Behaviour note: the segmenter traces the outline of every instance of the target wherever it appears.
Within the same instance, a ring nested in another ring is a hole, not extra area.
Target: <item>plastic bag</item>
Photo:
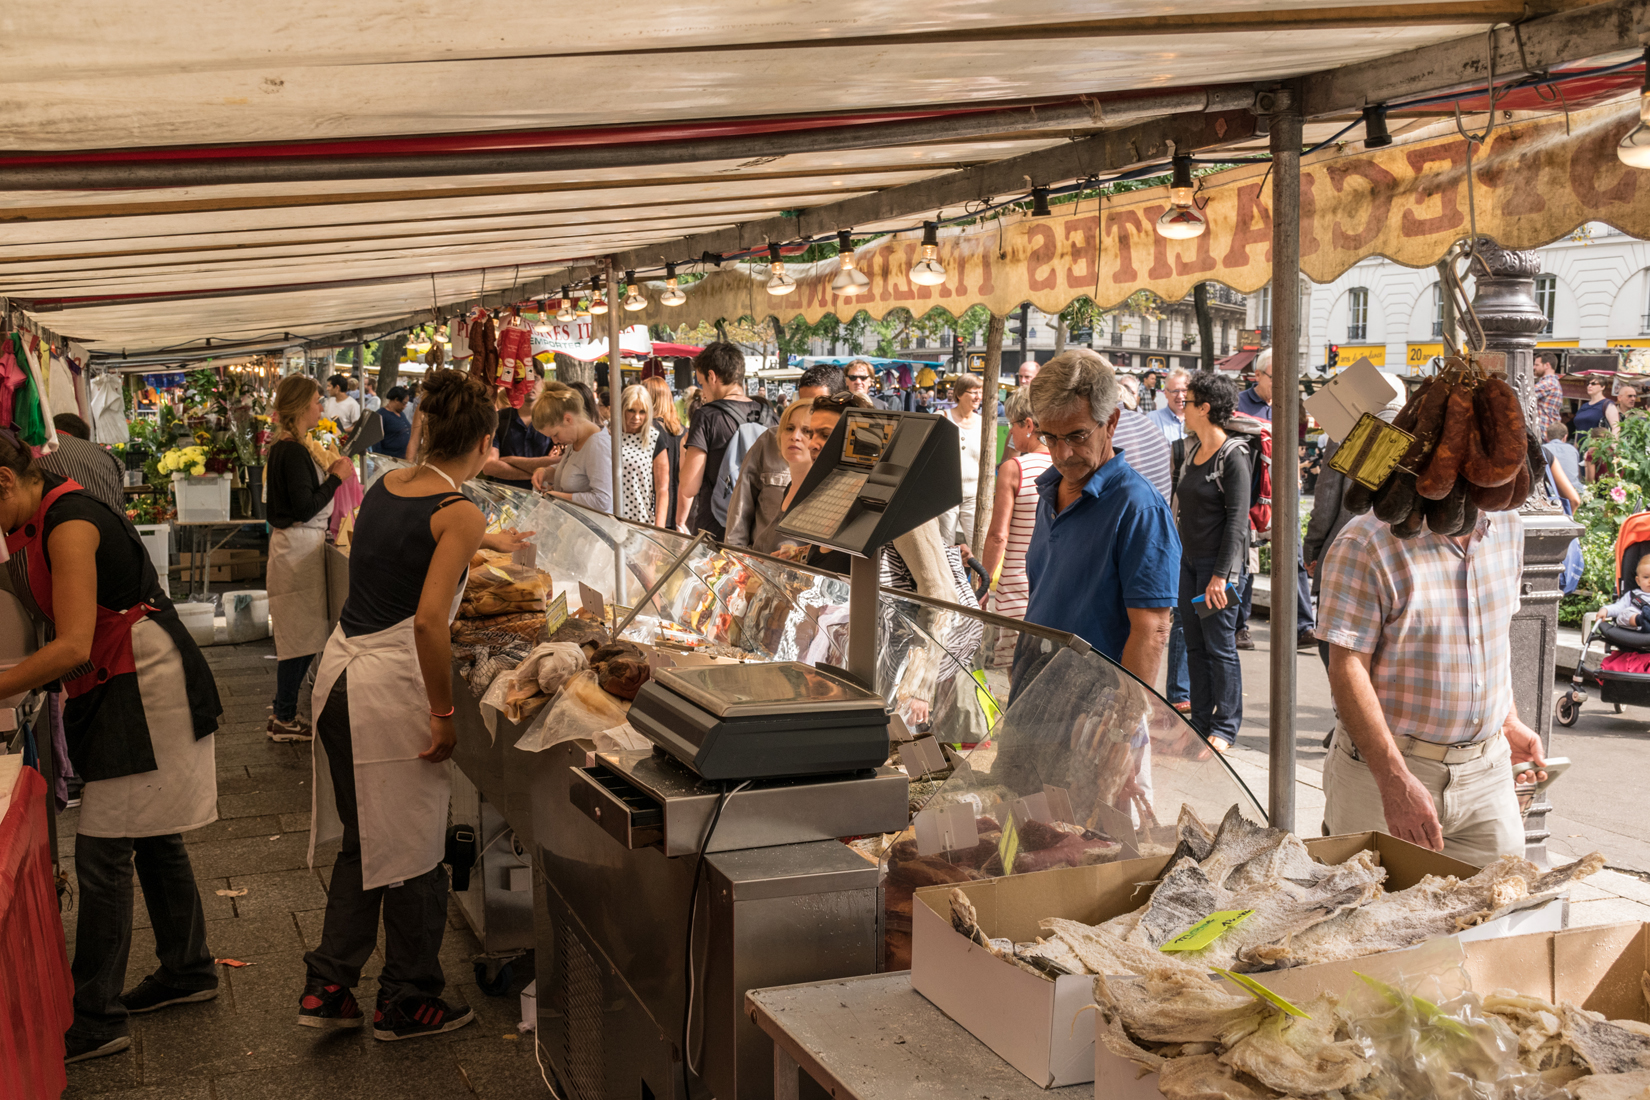
[[[537,645],[516,671],[517,678],[534,677],[544,695],[553,696],[560,691],[570,677],[588,666],[582,647],[575,643],[561,642],[548,642]]]
[[[564,741],[585,737],[592,737],[597,733],[627,723],[629,704],[608,694],[599,687],[594,673],[586,669],[569,678],[552,704],[543,711],[514,746],[527,752],[538,752]]]
[[[627,723],[619,726],[596,732],[594,739],[596,752],[612,752],[632,750],[651,750],[653,744]]]
[[[542,643],[534,648],[515,668],[497,675],[481,699],[482,715],[490,733],[496,738],[496,716],[501,715],[508,721],[519,723],[534,719],[560,690],[568,678],[586,667],[586,661],[581,647],[570,643]]]

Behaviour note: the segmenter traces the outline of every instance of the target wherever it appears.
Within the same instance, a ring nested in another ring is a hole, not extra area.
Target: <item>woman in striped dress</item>
[[[1000,616],[1023,619],[1029,597],[1029,583],[1025,568],[1025,558],[1036,520],[1038,501],[1036,480],[1052,463],[1047,448],[1038,437],[1030,406],[1029,387],[1021,386],[1009,396],[1006,411],[1010,429],[1009,444],[1017,454],[998,467],[993,512],[983,553],[983,566],[993,579],[987,609]],[[1011,667],[1018,634],[1003,630],[993,648],[992,667]]]

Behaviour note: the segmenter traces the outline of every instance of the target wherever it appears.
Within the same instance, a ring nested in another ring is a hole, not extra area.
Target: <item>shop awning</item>
[[[1240,372],[1248,368],[1258,354],[1258,350],[1250,350],[1246,349],[1217,361],[1215,365],[1216,369],[1234,372]]]
[[[654,341],[652,345],[652,355],[664,358],[694,358],[704,349],[702,347],[682,344]]]

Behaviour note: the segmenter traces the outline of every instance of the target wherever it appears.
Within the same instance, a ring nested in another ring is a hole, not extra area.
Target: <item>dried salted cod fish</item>
[[[1630,1071],[1650,1071],[1650,1038],[1611,1023],[1601,1015],[1566,1003],[1560,1006],[1563,1038],[1595,1074],[1624,1074]]]
[[[1040,939],[1033,943],[1016,944],[1013,951],[1016,957],[1052,976],[1083,974],[1090,972],[1068,943],[1056,937],[1048,940]]]
[[[1222,820],[1209,856],[1200,863],[1210,882],[1218,886],[1225,886],[1227,877],[1244,864],[1283,843],[1289,835],[1286,831],[1256,824],[1243,817],[1237,805],[1233,805]]]
[[[1248,996],[1231,994],[1201,974],[1195,981],[1177,976],[1165,979],[1097,975],[1094,982],[1096,1002],[1113,1008],[1133,1038],[1154,1042],[1209,1043],[1220,1041],[1224,1032],[1248,1026],[1268,1010]]]
[[[1278,1094],[1257,1084],[1243,1081],[1214,1054],[1169,1059],[1159,1071],[1158,1087],[1163,1096],[1171,1100],[1270,1100]]]
[[[1189,804],[1183,804],[1176,825],[1177,845],[1167,865],[1173,867],[1183,858],[1190,857],[1200,863],[1210,855],[1215,841],[1215,832],[1201,820]]]
[[[1156,948],[1216,911],[1226,908],[1227,893],[1214,886],[1198,863],[1188,857],[1172,867],[1156,886],[1135,927],[1126,937],[1129,942]]]
[[[961,935],[995,955],[1001,957],[1003,953],[985,934],[978,924],[977,912],[965,893],[959,889],[953,888],[948,895],[953,928]]]
[[[1040,928],[1050,932],[1069,945],[1087,969],[1096,974],[1127,975],[1186,981],[1209,981],[1206,968],[1189,964],[1169,954],[1126,942],[1100,928],[1061,918],[1048,918],[1040,921]]]
[[[1132,1062],[1148,1071],[1160,1071],[1170,1060],[1139,1045],[1128,1035],[1118,1011],[1108,1003],[1100,1002],[1097,1006],[1100,1025],[1097,1031],[1097,1040],[1114,1054]]]
[[[1576,1081],[1571,1090],[1579,1100],[1650,1100],[1650,1071],[1636,1070],[1627,1073],[1594,1075]]]
[[[1354,1040],[1335,1041],[1340,1022],[1333,999],[1320,997],[1299,1006],[1311,1018],[1307,1019],[1272,1011],[1256,1030],[1236,1042],[1220,1057],[1224,1063],[1289,1096],[1315,1095],[1348,1088],[1374,1072],[1376,1066],[1364,1058]]]
[[[1269,952],[1263,961],[1278,966],[1294,966],[1341,960],[1409,947],[1435,936],[1450,935],[1513,910],[1537,904],[1557,894],[1566,885],[1601,869],[1603,858],[1597,853],[1545,874],[1529,861],[1512,855],[1497,859],[1468,880],[1428,875],[1409,889],[1384,895],[1295,936],[1283,951]]]

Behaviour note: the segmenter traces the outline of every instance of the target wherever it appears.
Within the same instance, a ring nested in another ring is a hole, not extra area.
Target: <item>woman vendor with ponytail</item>
[[[310,863],[316,844],[343,838],[331,877],[321,943],[305,956],[308,978],[299,1002],[298,1024],[320,1028],[354,1028],[365,1022],[352,991],[376,945],[380,911],[385,929],[384,964],[379,974],[373,1033],[380,1040],[396,1040],[448,1032],[473,1020],[471,1008],[443,1001],[444,977],[438,956],[447,920],[447,876],[442,868],[450,791],[449,759],[455,744],[449,628],[462,597],[471,559],[479,547],[512,552],[524,537],[511,530],[486,536],[484,516],[457,489],[487,463],[497,422],[489,387],[461,372],[434,369],[424,378],[422,465],[385,474],[367,492],[356,520],[349,561],[349,594],[319,663],[312,700],[316,727]]]
[[[66,1035],[66,1062],[112,1055],[131,1046],[128,1015],[217,997],[218,978],[206,938],[203,909],[182,834],[217,820],[214,736],[222,709],[209,666],[172,607],[139,535],[128,518],[66,479],[41,470],[15,436],[0,430],[0,527],[12,589],[51,640],[0,677],[0,697],[62,682],[68,754],[84,781],[74,854],[79,894],[74,956],[74,1020]],[[134,863],[154,932],[160,967],[131,991],[122,995],[132,937]]]

